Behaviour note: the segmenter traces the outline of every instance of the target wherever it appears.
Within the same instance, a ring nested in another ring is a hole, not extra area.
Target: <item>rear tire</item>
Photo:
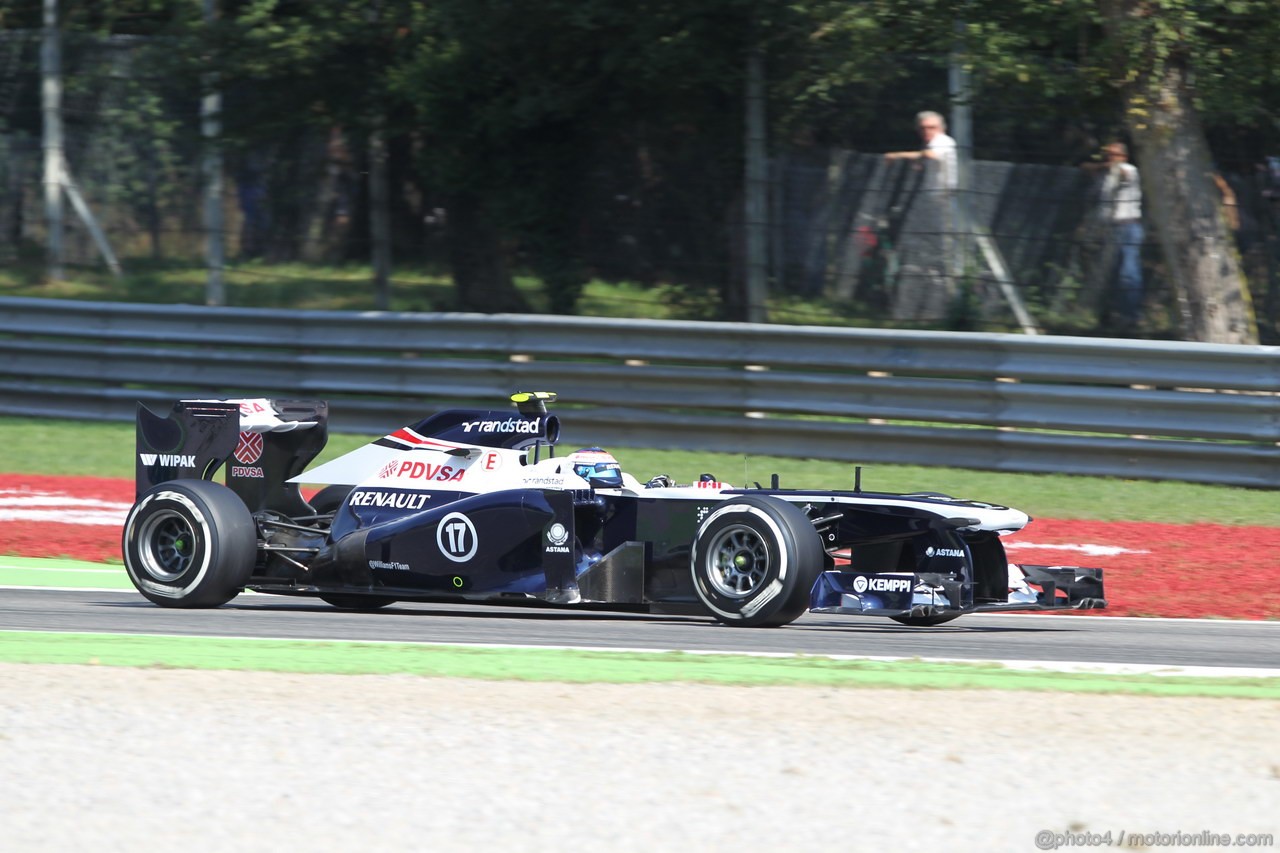
[[[127,573],[141,595],[159,606],[181,608],[207,608],[220,606],[235,597],[247,582],[256,561],[258,535],[256,525],[246,505],[227,486],[203,480],[178,480],[161,483],[145,492],[127,515],[122,540],[122,552]]]
[[[793,504],[767,496],[734,497],[708,514],[695,535],[691,560],[692,583],[699,598],[717,620],[729,624],[750,627],[774,627],[790,623],[808,610],[812,588],[823,565],[824,553],[820,539],[807,515]]]

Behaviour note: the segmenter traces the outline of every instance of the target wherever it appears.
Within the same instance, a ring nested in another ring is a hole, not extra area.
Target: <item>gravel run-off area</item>
[[[75,851],[626,850],[1036,850],[1036,833],[1272,833],[1280,843],[1280,701],[1018,692],[484,682],[399,676],[353,676],[0,664],[0,850]]]

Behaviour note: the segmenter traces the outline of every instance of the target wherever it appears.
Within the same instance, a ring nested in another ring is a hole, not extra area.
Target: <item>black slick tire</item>
[[[824,555],[820,538],[805,513],[794,505],[776,498],[751,495],[731,498],[712,509],[700,525],[694,539],[691,557],[692,584],[700,601],[719,622],[746,627],[775,627],[791,622],[807,611],[813,586],[822,567]]]
[[[157,484],[142,495],[127,515],[122,538],[122,553],[127,573],[140,594],[159,606],[178,608],[208,608],[220,606],[235,597],[247,582],[256,561],[258,529],[247,507],[230,489],[220,484],[202,480],[176,480]]]

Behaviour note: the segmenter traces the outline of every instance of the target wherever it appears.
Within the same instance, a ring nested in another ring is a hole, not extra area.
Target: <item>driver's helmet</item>
[[[574,473],[586,480],[594,487],[617,488],[623,485],[621,466],[611,454],[599,447],[591,447],[578,450],[570,454],[567,458],[571,465]]]

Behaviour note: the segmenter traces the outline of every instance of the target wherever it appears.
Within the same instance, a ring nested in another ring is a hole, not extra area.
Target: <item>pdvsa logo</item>
[[[236,460],[245,465],[251,465],[257,462],[263,453],[264,441],[261,433],[251,432],[240,432],[238,443],[233,453]]]
[[[434,465],[420,461],[406,460],[401,462],[393,462],[383,467],[379,474],[381,479],[394,478],[424,480],[440,482],[462,480],[466,472],[466,468],[457,468],[447,465]]]

